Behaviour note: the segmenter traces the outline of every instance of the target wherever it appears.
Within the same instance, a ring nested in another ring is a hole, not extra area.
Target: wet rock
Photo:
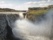
[[[31,14],[27,14],[27,16],[26,16],[29,20],[34,22],[35,21],[40,22],[41,20],[45,20],[46,19],[45,14],[41,15],[37,15]]]
[[[11,27],[15,26],[13,24],[19,17],[19,15],[15,14],[8,14],[10,15],[6,15],[6,20],[8,21],[8,25]]]
[[[21,40],[19,38],[15,38],[12,32],[12,28],[10,28],[14,25],[11,24],[16,21],[17,18],[18,20],[19,16],[20,15],[14,14],[7,14],[9,15],[4,14],[0,14],[0,40]]]
[[[7,32],[6,26],[6,22],[5,15],[1,14],[0,14],[0,40],[5,40]]]

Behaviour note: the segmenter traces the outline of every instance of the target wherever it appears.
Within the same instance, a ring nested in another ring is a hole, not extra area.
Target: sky
[[[0,0],[0,8],[9,8],[17,10],[28,10],[29,7],[44,7],[49,5],[53,5],[53,0]]]

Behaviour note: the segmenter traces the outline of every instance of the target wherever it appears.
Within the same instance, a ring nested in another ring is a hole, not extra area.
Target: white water
[[[14,29],[13,27],[12,29],[13,33],[16,38],[20,38],[24,40],[52,40],[49,38],[53,36],[52,34],[53,32],[52,28],[53,29],[52,25],[53,27],[53,17],[52,19],[53,11],[51,10],[47,12],[45,16],[46,20],[42,20],[41,22],[37,24],[36,22],[34,23],[30,22],[30,20],[26,19],[20,19],[15,21]]]

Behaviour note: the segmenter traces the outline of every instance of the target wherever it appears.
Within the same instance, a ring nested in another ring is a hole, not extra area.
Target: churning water
[[[40,23],[35,22],[35,23],[30,22],[30,20],[22,18],[23,19],[19,19],[15,21],[14,28],[12,28],[13,33],[16,38],[20,38],[24,40],[53,40],[52,38],[53,36],[53,10],[49,10],[46,14],[45,16],[45,20],[41,19],[43,21],[38,22]]]

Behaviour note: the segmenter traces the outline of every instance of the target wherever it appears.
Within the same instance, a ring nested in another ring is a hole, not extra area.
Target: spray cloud
[[[53,17],[52,19],[53,15],[53,11],[51,10],[50,10],[46,13],[45,18],[45,20],[41,19],[42,21],[39,23],[34,22],[36,23],[29,22],[31,21],[27,19],[20,19],[22,20],[19,19],[15,21],[15,25],[14,26],[16,27],[12,28],[12,29],[14,36],[18,38],[22,38],[24,40],[50,40],[50,36],[51,38],[53,35],[52,36],[53,32],[52,28],[53,30],[52,24],[53,26]]]

